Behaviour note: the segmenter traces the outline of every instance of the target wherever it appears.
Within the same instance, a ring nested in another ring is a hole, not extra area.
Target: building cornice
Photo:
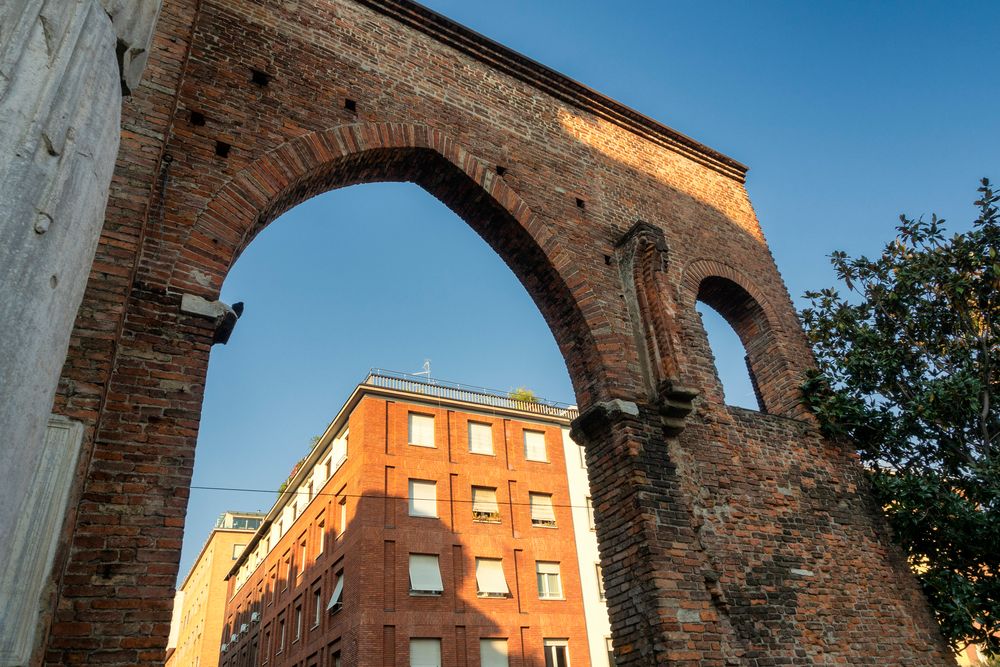
[[[537,89],[563,102],[621,127],[651,142],[681,155],[741,183],[745,182],[747,166],[647,116],[489,38],[411,0],[355,0],[360,4],[416,30],[464,54]]]

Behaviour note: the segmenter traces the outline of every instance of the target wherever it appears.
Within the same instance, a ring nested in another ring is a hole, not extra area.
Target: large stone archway
[[[850,452],[823,440],[794,400],[797,380],[810,362],[809,351],[744,189],[743,165],[406,0],[322,0],[307,3],[240,0],[170,0],[163,5],[145,80],[124,108],[123,136],[102,236],[54,409],[86,427],[85,448],[54,581],[58,593],[44,656],[46,664],[156,664],[166,640],[209,352],[217,322],[184,304],[216,300],[226,272],[255,234],[284,210],[323,190],[374,180],[413,180],[449,205],[499,253],[533,296],[565,356],[582,414],[574,430],[586,446],[613,627],[621,664],[928,664],[944,664],[947,654],[915,583],[888,544]],[[710,351],[693,304],[699,298],[726,312],[751,352],[768,415],[722,405]]]

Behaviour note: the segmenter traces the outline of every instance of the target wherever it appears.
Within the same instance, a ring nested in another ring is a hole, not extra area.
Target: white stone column
[[[39,617],[40,596],[52,567],[58,536],[63,522],[74,469],[77,462],[84,430],[81,423],[54,416],[48,422],[37,465],[22,475],[32,482],[12,532],[8,537],[7,547],[0,573],[0,665],[6,667],[26,665],[33,649]]]
[[[40,597],[52,562],[41,557],[53,549],[61,527],[58,521],[24,527],[24,516],[38,518],[39,506],[55,503],[62,518],[77,456],[52,456],[46,430],[56,388],[104,219],[105,206],[119,142],[122,91],[134,86],[145,62],[160,0],[0,0],[0,434],[0,611],[0,646],[4,651],[0,665],[18,664],[25,626],[34,635]],[[44,577],[34,584],[23,578],[24,558],[33,559],[32,568],[44,562]]]

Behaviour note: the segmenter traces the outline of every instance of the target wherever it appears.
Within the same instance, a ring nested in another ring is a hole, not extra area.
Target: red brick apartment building
[[[501,395],[418,381],[409,376],[373,372],[354,392],[292,479],[231,571],[220,662],[223,667],[418,666],[604,666],[613,660],[607,650],[608,623],[600,583],[587,487],[571,496],[566,469],[581,466],[577,447],[568,437],[568,424],[577,414],[573,408],[516,401]],[[593,557],[583,556],[577,538],[593,544]]]

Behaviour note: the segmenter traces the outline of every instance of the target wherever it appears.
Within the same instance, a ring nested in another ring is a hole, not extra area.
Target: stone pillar
[[[0,468],[5,476],[0,489],[0,581],[9,582],[18,557],[36,558],[47,551],[62,526],[45,526],[48,531],[25,529],[25,521],[36,520],[32,503],[65,502],[72,475],[64,476],[64,466],[74,467],[76,456],[47,458],[46,426],[74,321],[83,294],[104,217],[104,211],[119,142],[122,91],[137,83],[158,11],[159,0],[142,0],[126,3],[113,0],[5,0],[0,3],[0,434]],[[0,591],[0,605],[6,615],[0,618],[0,637],[4,646],[14,629],[9,621],[21,614],[35,621],[41,584],[30,592],[20,591],[14,600],[6,584]],[[2,664],[20,664],[20,658],[7,656]],[[58,479],[65,488],[49,488],[51,479]],[[49,489],[44,497],[35,497],[38,487]]]
[[[57,535],[63,522],[74,469],[79,455],[84,429],[81,423],[54,416],[48,422],[38,461],[34,470],[23,475],[31,481],[14,533],[10,535],[7,544],[13,553],[7,553],[0,571],[0,647],[0,666],[26,665],[33,648],[39,617],[40,592],[44,589],[55,555]]]
[[[741,651],[730,643],[733,637],[718,590],[718,574],[711,569],[694,527],[690,503],[683,495],[676,466],[671,462],[667,443],[681,430],[672,427],[689,412],[693,394],[680,391],[667,407],[616,400],[597,404],[585,410],[573,424],[572,438],[585,446],[604,579],[614,635],[616,664],[629,666],[670,664],[709,667],[739,664]]]

